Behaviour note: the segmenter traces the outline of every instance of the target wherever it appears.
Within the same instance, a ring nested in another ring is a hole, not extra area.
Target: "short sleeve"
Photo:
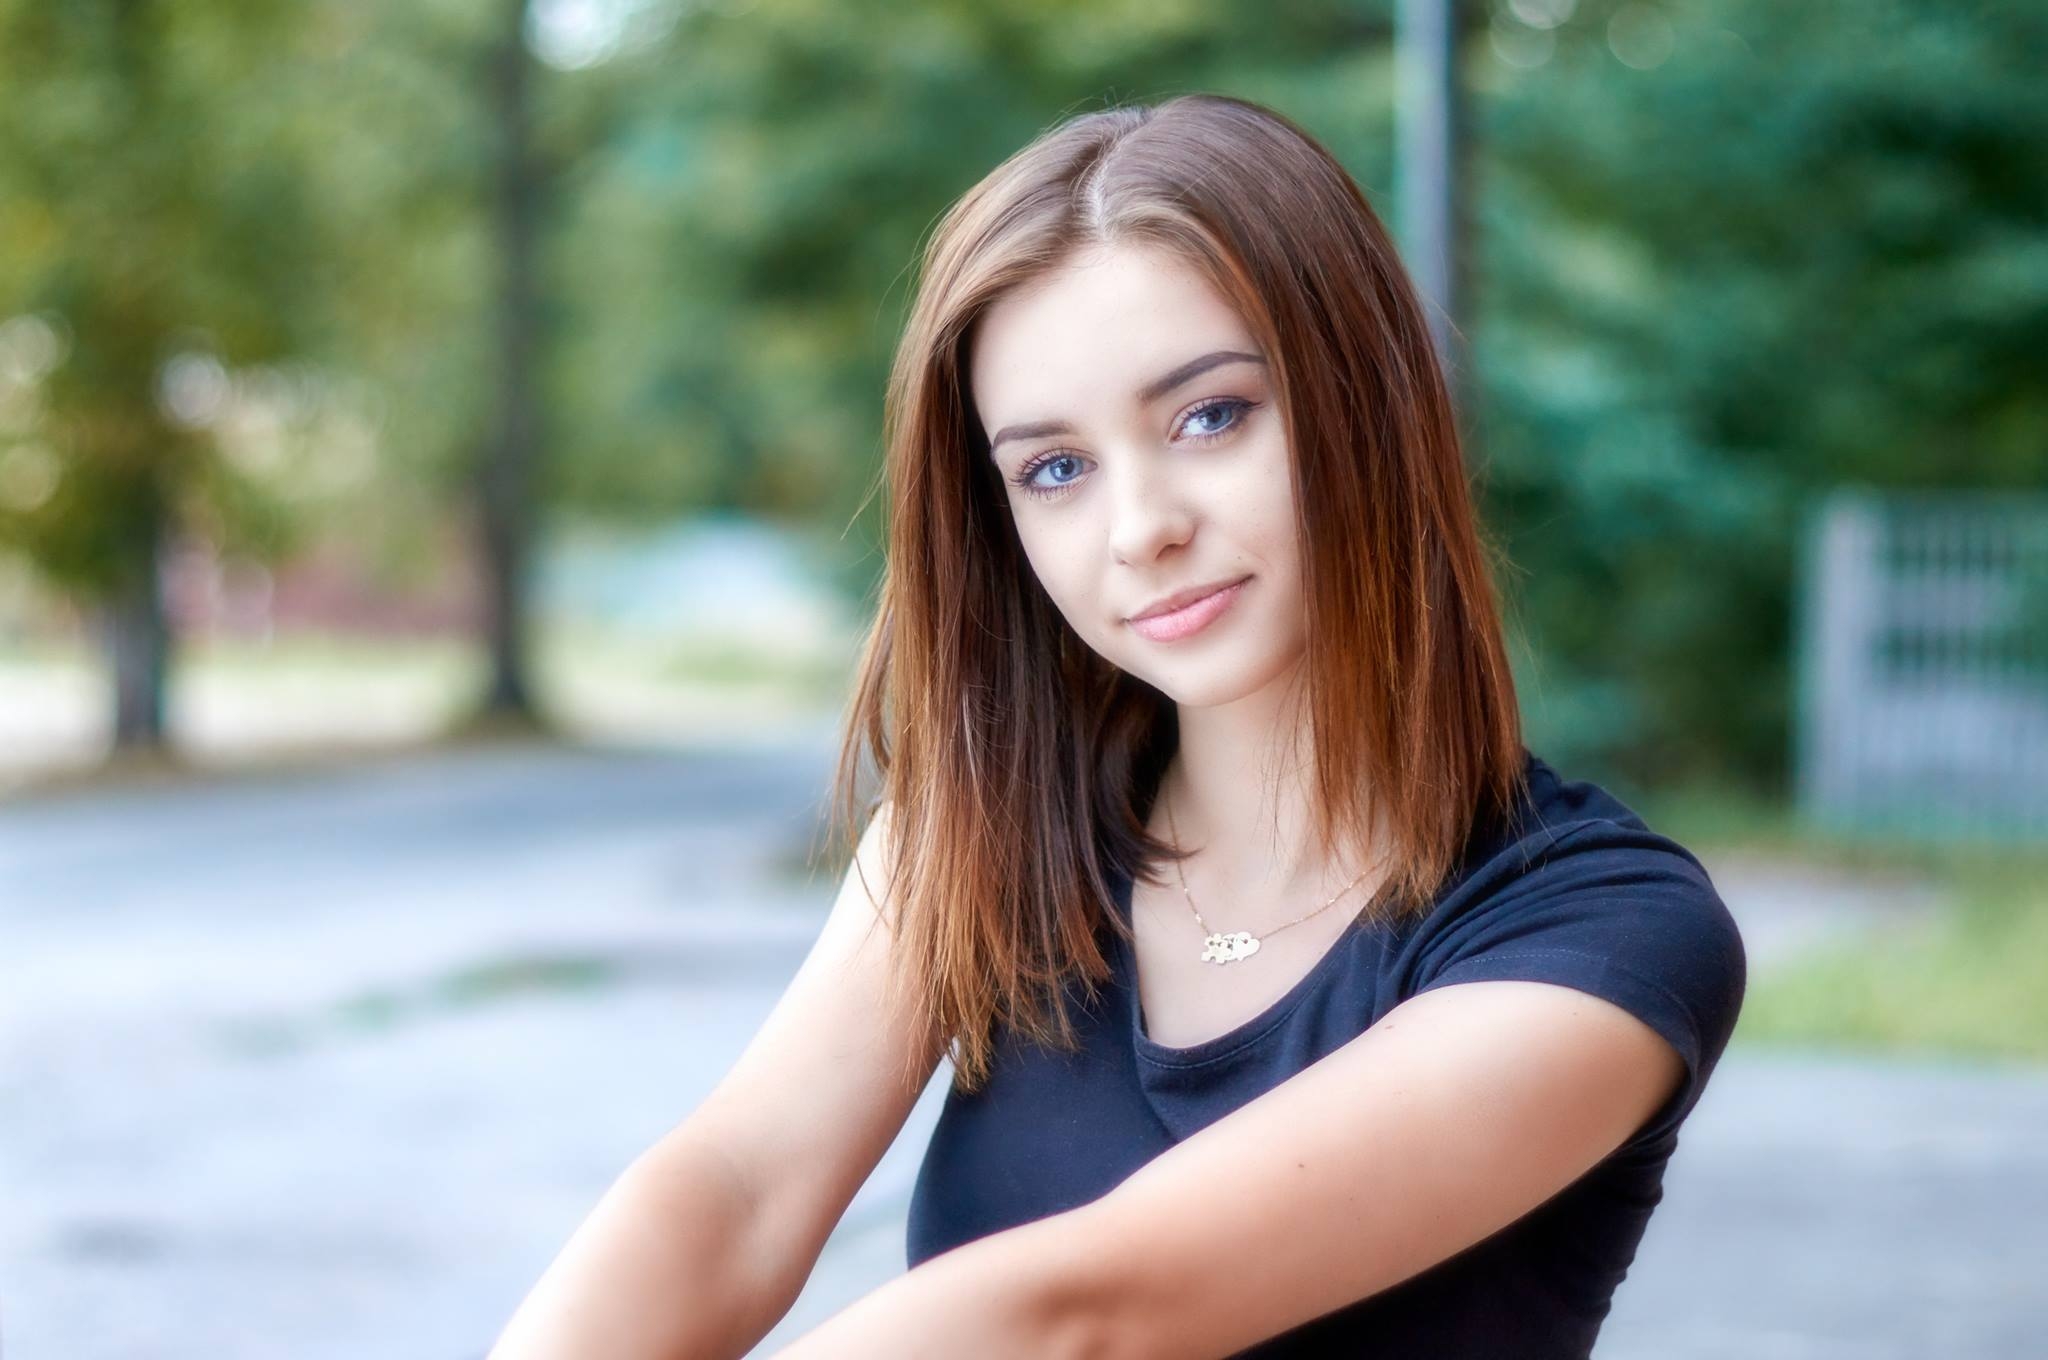
[[[1686,1072],[1676,1092],[1624,1146],[1633,1149],[1656,1145],[1674,1133],[1700,1097],[1734,1030],[1747,987],[1746,953],[1737,925],[1699,862],[1674,842],[1641,826],[1603,819],[1569,829],[1528,869],[1446,917],[1423,945],[1415,991],[1480,980],[1533,980],[1567,986],[1607,1000],[1641,1019],[1668,1041],[1684,1060]]]

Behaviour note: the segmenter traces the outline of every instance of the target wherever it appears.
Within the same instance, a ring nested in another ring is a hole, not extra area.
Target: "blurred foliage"
[[[1246,7],[1213,0],[1035,0],[1031,3],[882,5],[792,2],[692,10],[661,42],[609,64],[643,72],[604,145],[577,168],[558,242],[563,325],[556,407],[578,450],[552,463],[559,496],[626,515],[662,513],[684,499],[844,521],[877,473],[882,386],[908,297],[914,253],[947,204],[1037,132],[1067,114],[1122,99],[1222,87],[1273,101],[1385,182],[1391,120],[1384,5]],[[864,586],[875,566],[857,561],[848,585]]]
[[[1489,521],[1508,549],[1532,746],[1628,788],[1690,776],[1771,786],[1787,760],[1794,550],[1808,498],[1834,483],[2005,487],[2048,482],[2041,353],[2048,352],[2048,91],[2027,55],[2048,49],[2048,16],[2039,5],[1913,0],[1474,0],[1465,63],[1472,99],[1474,458]],[[273,553],[292,523],[344,528],[372,546],[446,514],[487,419],[493,333],[487,50],[505,11],[479,0],[0,2],[0,318],[55,317],[70,355],[42,381],[36,412],[1,373],[0,541],[22,544],[59,579],[82,586],[125,533],[116,482],[87,431],[176,473],[187,523]],[[1034,133],[1083,108],[1211,88],[1271,103],[1327,143],[1393,221],[1391,0],[1250,6],[1207,0],[675,3],[671,0],[536,0],[544,219],[546,501],[555,508],[642,519],[725,506],[860,536],[838,556],[850,591],[873,582],[881,394],[918,247],[947,204]],[[161,366],[188,352],[214,357],[186,377],[298,394],[296,453],[238,457],[223,425],[177,425],[158,402]]]
[[[1502,82],[1480,106],[1481,314],[1476,320],[1492,513],[1525,574],[1516,585],[1529,631],[1542,642],[1528,707],[1551,748],[1638,786],[1713,775],[1777,781],[1790,746],[1793,570],[1804,511],[1815,493],[1843,481],[1883,487],[2037,487],[2048,483],[2048,387],[2038,376],[2048,334],[2048,101],[2033,55],[2048,48],[2048,11],[2039,6],[1883,0],[1854,4],[1720,0],[1665,8],[1672,54],[1651,70],[1630,69],[1612,55],[1613,18],[1630,7],[1587,8],[1557,31],[1552,59]]]
[[[292,295],[314,262],[302,168],[314,148],[289,110],[293,25],[270,6],[237,0],[200,6],[88,3],[56,5],[0,0],[0,319],[7,320],[0,360],[0,541],[20,545],[60,585],[100,596],[142,571],[154,526],[168,513],[215,524],[229,538],[274,547],[290,523],[249,468],[277,446],[245,459],[235,440],[208,438],[197,417],[218,406],[222,361],[250,365],[288,360],[305,346]],[[232,80],[237,99],[219,97]],[[265,432],[288,435],[279,420]]]

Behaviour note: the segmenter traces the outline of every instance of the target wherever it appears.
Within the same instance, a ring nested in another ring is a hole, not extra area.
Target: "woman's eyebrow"
[[[1148,405],[1211,369],[1230,363],[1249,362],[1264,366],[1266,361],[1261,354],[1232,350],[1217,350],[1183,363],[1140,389],[1136,395],[1140,405]],[[1006,426],[993,437],[989,446],[989,456],[993,460],[997,449],[1006,441],[1072,433],[1074,428],[1068,422],[1055,420]]]

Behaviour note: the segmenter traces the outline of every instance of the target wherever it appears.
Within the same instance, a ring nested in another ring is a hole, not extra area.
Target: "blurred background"
[[[1600,1344],[1604,1357],[2006,1357],[2036,1353],[2048,1256],[2048,622],[2048,8],[2028,0],[988,1],[708,0],[0,0],[0,1290],[0,1343],[13,1357],[477,1356],[624,1163],[695,1107],[745,1044],[815,935],[844,865],[822,822],[833,735],[880,568],[880,399],[919,244],[945,207],[1003,158],[1068,113],[1199,89],[1261,100],[1305,126],[1351,170],[1444,310],[1481,511],[1514,567],[1504,579],[1531,746],[1571,776],[1600,780],[1705,860],[1750,945],[1750,998]],[[788,1339],[903,1268],[902,1213],[944,1067],[772,1340]]]

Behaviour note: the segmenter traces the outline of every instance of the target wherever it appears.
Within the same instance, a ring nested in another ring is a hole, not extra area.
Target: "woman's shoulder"
[[[1596,959],[1598,967],[1639,971],[1660,982],[1675,971],[1713,974],[1694,983],[1724,993],[1742,989],[1747,963],[1739,930],[1702,860],[1678,841],[1648,825],[1637,811],[1595,781],[1568,778],[1548,761],[1531,753],[1526,756],[1525,795],[1509,811],[1476,824],[1456,865],[1430,903],[1395,926],[1390,944],[1403,995],[1447,979],[1527,971],[1538,957]]]
[[[1475,850],[1466,873],[1434,905],[1409,939],[1419,985],[1456,973],[1473,976],[1507,959],[1538,955],[1581,955],[1612,969],[1639,971],[1650,981],[1680,990],[1673,977],[1684,975],[1683,989],[1740,997],[1746,981],[1746,953],[1737,923],[1700,858],[1596,782],[1563,777],[1547,760],[1529,757],[1528,799],[1521,818]]]
[[[1499,859],[1516,873],[1541,873],[1560,859],[1626,861],[1696,879],[1711,889],[1711,879],[1699,856],[1671,836],[1649,825],[1637,810],[1601,784],[1588,779],[1567,777],[1547,760],[1525,749],[1525,798],[1505,825],[1497,824],[1490,842],[1480,847],[1480,856]]]
[[[1746,991],[1748,961],[1738,925],[1699,858],[1595,782],[1566,779],[1547,763],[1531,756],[1527,814],[1465,881],[1441,900],[1407,943],[1405,985],[1410,994],[1456,983],[1514,979],[1564,985],[1603,998],[1634,1014],[1670,1041],[1687,1064],[1688,1080],[1645,1135],[1668,1134],[1692,1104],[1732,1034]]]

